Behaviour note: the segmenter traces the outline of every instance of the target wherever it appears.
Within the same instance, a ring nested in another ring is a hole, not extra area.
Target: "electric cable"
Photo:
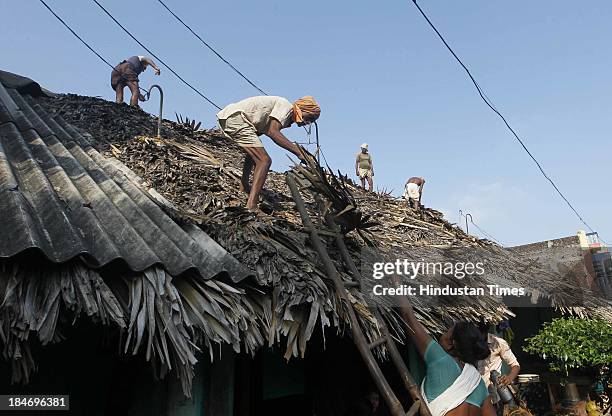
[[[252,86],[264,95],[268,96],[269,94],[259,87],[225,58],[207,42],[200,36],[188,25],[172,10],[161,0],[157,0],[166,10],[188,30],[204,45],[211,51],[220,59],[225,63],[235,72]],[[309,145],[313,143],[296,142],[299,144],[307,144]],[[311,135],[305,127],[304,127],[308,134]]]
[[[480,227],[474,222],[472,217],[469,213],[470,217],[469,220],[472,225],[481,232],[484,236],[500,245],[500,246],[504,247],[505,245],[503,244],[497,239]],[[467,220],[467,215],[466,215],[461,212],[459,214]]]
[[[542,174],[550,183],[556,191],[579,219],[591,232],[595,232],[592,228],[583,218],[544,170],[539,162],[527,147],[523,141],[518,135],[500,111],[498,111],[488,98],[467,67],[457,55],[444,38],[419,5],[416,0],[412,0],[412,1],[421,14],[449,51],[465,71],[476,88],[481,98],[489,108],[497,114],[502,120],[506,126],[529,156],[535,163]]]
[[[52,9],[50,7],[44,0],[39,0],[49,11],[53,15],[84,45],[101,60],[112,69],[115,67],[112,65],[86,42]]]
[[[207,102],[221,111],[221,108],[191,84],[188,82],[163,60],[142,43],[116,19],[113,15],[96,0],[92,0],[96,5],[116,23],[119,27],[152,56],[155,58],[163,65],[181,81]]]
[[[270,95],[259,87],[232,64],[226,59],[216,50],[207,42],[201,37],[174,12],[161,0],[157,0],[166,10],[188,30],[204,45],[241,77],[252,86],[260,92],[265,95]]]
[[[39,0],[43,5],[44,7],[48,9],[51,14],[57,18],[63,25],[67,29],[82,43],[93,53],[101,60],[113,70],[116,68],[111,64],[103,57],[90,45],[69,26],[44,0]],[[140,87],[138,88],[143,92],[147,92],[148,91]],[[127,81],[123,76],[121,77]]]

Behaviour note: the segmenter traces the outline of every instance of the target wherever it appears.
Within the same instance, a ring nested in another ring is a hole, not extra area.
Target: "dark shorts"
[[[114,91],[120,86],[124,87],[126,86],[130,86],[130,84],[135,83],[137,88],[139,80],[138,75],[133,68],[129,63],[124,61],[116,66],[113,70],[111,74],[111,86]]]

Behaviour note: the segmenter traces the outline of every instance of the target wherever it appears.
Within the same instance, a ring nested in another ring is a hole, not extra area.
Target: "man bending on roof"
[[[361,151],[357,154],[356,159],[355,166],[356,174],[360,179],[362,187],[365,189],[365,182],[367,178],[368,184],[368,190],[371,191],[373,190],[373,179],[374,173],[373,164],[371,156],[368,152],[368,144],[364,142],[361,146]]]
[[[425,181],[422,177],[412,177],[405,183],[405,189],[403,197],[408,201],[408,205],[416,210],[420,210],[420,204],[422,193],[423,188]]]
[[[294,123],[301,127],[317,120],[320,115],[320,108],[314,98],[309,96],[298,99],[292,104],[285,98],[274,96],[256,96],[228,105],[217,114],[219,125],[224,135],[240,146],[246,153],[241,181],[240,190],[249,194],[247,208],[253,211],[258,211],[259,196],[265,182],[272,161],[258,136],[264,134],[271,138],[276,144],[302,159],[299,146],[286,138],[280,130],[289,127]],[[253,185],[249,184],[250,175],[254,168]]]
[[[123,92],[126,85],[130,90],[131,93],[130,106],[138,106],[138,101],[144,101],[145,97],[139,92],[139,74],[146,70],[148,66],[152,67],[156,75],[160,75],[160,70],[154,62],[149,58],[142,56],[133,56],[118,64],[113,70],[111,76],[111,86],[116,93],[116,103],[123,103],[124,97]]]

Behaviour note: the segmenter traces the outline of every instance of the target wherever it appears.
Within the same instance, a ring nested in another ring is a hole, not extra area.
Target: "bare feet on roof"
[[[265,213],[258,208],[252,209],[249,208],[248,211],[252,214],[254,214],[256,218],[263,220],[267,219],[271,219],[274,218],[270,215]]]
[[[250,193],[251,189],[250,185],[248,183],[246,184],[242,182],[241,181],[239,188],[240,191],[246,193],[247,195]]]

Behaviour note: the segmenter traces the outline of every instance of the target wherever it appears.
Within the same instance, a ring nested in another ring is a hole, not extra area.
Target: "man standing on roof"
[[[123,92],[126,85],[130,90],[131,93],[130,106],[138,106],[138,101],[144,101],[145,97],[139,92],[139,74],[146,70],[148,66],[152,67],[156,75],[160,75],[160,70],[154,62],[149,58],[142,56],[133,56],[118,64],[113,70],[111,76],[111,86],[116,93],[116,103],[123,103],[124,97]]]
[[[494,406],[498,409],[498,414],[502,410],[503,404],[491,379],[491,374],[494,370],[501,374],[502,370],[502,364],[505,362],[510,369],[509,374],[499,376],[498,381],[501,387],[507,386],[513,383],[520,371],[520,365],[509,345],[504,339],[488,332],[489,328],[488,324],[482,322],[479,326],[480,332],[487,341],[491,354],[487,359],[483,360],[478,363],[478,369],[491,395],[491,399]]]
[[[271,138],[276,144],[302,159],[302,155],[298,145],[290,141],[279,131],[296,123],[299,127],[312,123],[317,120],[320,115],[320,107],[312,96],[306,96],[297,100],[293,104],[284,98],[275,96],[256,96],[228,105],[217,114],[219,125],[225,136],[232,140],[246,152],[241,181],[240,190],[249,194],[247,208],[253,211],[258,211],[259,196],[264,184],[272,162],[262,142],[258,136],[264,134]],[[253,185],[249,185],[250,175],[254,168]]]
[[[405,190],[403,196],[408,202],[409,207],[419,210],[423,187],[425,183],[424,179],[420,177],[412,177],[405,183]]]
[[[356,156],[355,168],[356,174],[360,179],[362,188],[366,189],[365,188],[365,182],[367,178],[369,191],[373,191],[373,175],[374,177],[373,162],[371,156],[368,151],[368,144],[364,142],[361,146],[361,150]]]

